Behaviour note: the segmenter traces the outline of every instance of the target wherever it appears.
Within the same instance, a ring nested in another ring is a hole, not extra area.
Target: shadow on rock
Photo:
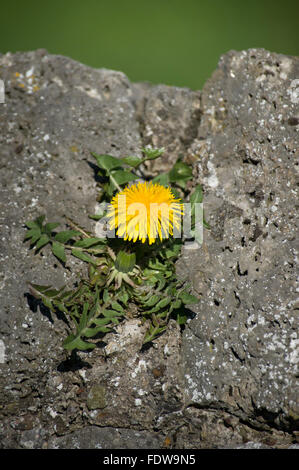
[[[31,311],[35,313],[38,311],[38,306],[42,315],[44,315],[53,325],[54,321],[49,308],[45,306],[41,299],[37,299],[31,294],[27,292],[23,296],[26,297],[28,305]],[[55,312],[57,319],[62,320],[68,327],[69,325],[68,321],[66,317],[62,312],[57,309],[56,308]]]
[[[78,355],[76,351],[72,351],[70,356],[65,360],[60,363],[57,368],[58,371],[63,373],[64,372],[76,371],[85,368],[91,369],[92,367],[89,363],[82,360]]]

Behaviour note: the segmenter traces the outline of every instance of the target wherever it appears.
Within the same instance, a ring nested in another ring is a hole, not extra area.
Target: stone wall
[[[0,448],[156,448],[289,447],[296,444],[299,414],[295,381],[298,362],[298,304],[296,300],[296,170],[298,163],[298,97],[295,80],[299,78],[299,60],[260,49],[238,52],[232,51],[221,58],[217,69],[201,91],[143,83],[133,84],[120,72],[90,68],[65,57],[50,55],[45,51],[0,55],[0,76],[5,84],[5,103],[0,104],[1,210],[0,389]],[[138,321],[128,321],[105,340],[115,352],[107,357],[101,346],[88,353],[79,352],[70,358],[61,346],[68,328],[62,318],[55,317],[28,295],[28,282],[47,283],[58,287],[75,282],[82,269],[80,261],[68,260],[66,271],[45,247],[37,256],[23,243],[25,221],[46,212],[48,220],[63,221],[66,214],[90,230],[95,228],[88,215],[95,212],[98,189],[91,151],[121,156],[140,153],[140,148],[148,144],[166,148],[164,162],[155,161],[147,171],[153,174],[164,171],[181,155],[194,166],[194,183],[202,183],[205,193],[205,213],[212,230],[204,231],[204,243],[200,250],[184,249],[177,268],[179,276],[188,276],[200,301],[184,331],[173,322],[151,348],[140,352],[141,326]]]

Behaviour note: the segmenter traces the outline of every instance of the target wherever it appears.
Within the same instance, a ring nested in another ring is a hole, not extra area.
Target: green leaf
[[[129,294],[125,291],[120,295],[119,294],[118,298],[122,303],[126,305],[127,303],[129,298]]]
[[[105,289],[103,293],[103,299],[104,303],[107,303],[110,297],[109,293],[107,289]]]
[[[94,336],[100,332],[105,333],[111,331],[111,329],[104,326],[97,326],[99,327],[91,328],[86,328],[84,331],[84,336],[88,338],[94,337]]]
[[[42,215],[40,216],[36,219],[34,221],[38,227],[42,228],[43,223],[45,219],[45,215]]]
[[[119,312],[124,312],[124,308],[116,301],[112,302],[111,305],[112,309],[113,309]]]
[[[103,169],[108,171],[121,166],[121,160],[115,157],[108,155],[98,155],[94,153],[91,154],[96,158],[98,166]]]
[[[106,309],[103,311],[103,315],[106,317],[110,317],[109,318],[117,316],[120,316],[124,313],[113,310]]]
[[[161,309],[165,307],[171,302],[171,298],[167,297],[158,302],[155,308],[160,309]]]
[[[178,314],[176,320],[179,325],[183,325],[185,324],[187,320],[187,316],[186,315]]]
[[[58,259],[64,263],[66,262],[66,257],[64,247],[63,245],[55,241],[53,241],[52,246],[52,251],[53,253]]]
[[[163,154],[165,150],[162,146],[162,148],[153,148],[149,146],[141,149],[142,151],[146,156],[146,160],[151,160],[155,159],[159,157]]]
[[[79,336],[74,335],[76,334],[70,334],[66,339],[63,344],[63,347],[67,350],[79,349],[80,350],[94,349],[96,346],[95,344],[86,342],[82,340]]]
[[[153,307],[150,311],[146,312],[147,314],[152,313],[158,312],[160,310],[166,307],[171,302],[171,298],[169,297],[165,297],[158,302],[155,307]]]
[[[30,229],[28,233],[26,235],[25,240],[31,237],[32,236],[36,237],[37,232],[38,233],[40,234],[43,228],[43,226],[42,225],[45,218],[45,215],[42,215],[33,221],[29,221],[25,222],[26,227]],[[30,233],[33,234],[34,232],[34,235],[29,235]]]
[[[54,310],[54,308],[50,299],[46,297],[42,297],[42,301],[44,305],[52,311]]]
[[[121,159],[121,160],[123,163],[128,165],[134,168],[138,167],[142,162],[143,161],[140,157],[136,156],[127,156]]]
[[[82,311],[80,320],[78,328],[80,332],[87,326],[87,314],[89,307],[89,306],[88,302],[85,302],[83,306],[83,310]]]
[[[159,301],[160,297],[159,295],[154,295],[150,297],[147,301],[142,304],[147,307],[151,307],[153,306]]]
[[[41,248],[47,244],[50,240],[48,235],[46,234],[42,234],[35,247],[36,249],[37,250]]]
[[[120,185],[126,184],[139,178],[138,176],[128,171],[124,170],[116,170],[111,172],[111,176],[113,176],[114,180]],[[111,184],[114,184],[113,180],[112,182],[111,180]]]
[[[41,235],[42,234],[38,233],[37,229],[36,232],[32,237],[30,241],[31,246],[35,245],[35,244],[39,239]]]
[[[199,302],[199,299],[193,295],[188,293],[189,292],[183,291],[182,291],[179,296],[179,297],[185,305],[191,304],[195,304]]]
[[[88,217],[93,220],[97,221],[101,219],[101,217],[102,219],[104,215],[102,214],[97,214],[93,215],[89,215]]]
[[[29,221],[25,222],[26,227],[30,229],[36,228],[37,226],[36,222],[34,221]]]
[[[57,223],[53,222],[54,223],[47,223],[43,228],[44,233],[45,233],[50,237],[53,230],[59,226],[60,224],[61,223]]]
[[[24,240],[26,240],[30,238],[35,239],[35,241],[41,236],[41,232],[40,228],[35,226],[35,227],[29,230],[26,234],[24,238]],[[31,242],[31,244],[35,243],[35,242]]]
[[[182,304],[182,300],[180,299],[178,299],[174,301],[171,306],[172,308],[172,310],[180,308]]]
[[[169,178],[169,174],[167,173],[162,173],[153,178],[152,181],[154,183],[158,183],[165,187],[169,186],[170,181]]]
[[[41,294],[45,293],[45,292],[51,288],[51,286],[46,286],[34,284],[30,284],[30,291],[32,288],[35,292],[36,291]]]
[[[71,252],[72,254],[72,255],[78,258],[83,261],[90,263],[95,264],[95,262],[93,258],[92,258],[88,255],[82,251],[74,249],[73,248]]]
[[[48,298],[52,298],[57,296],[59,293],[59,291],[55,289],[50,288],[49,290],[48,288],[48,290],[44,292],[44,295],[48,297]]]
[[[55,237],[54,237],[57,242],[62,243],[66,243],[71,239],[74,237],[79,236],[82,234],[78,231],[74,230],[65,230],[67,231],[62,231],[56,234]]]
[[[184,181],[184,182],[192,178],[192,169],[190,166],[178,159],[177,161],[169,173],[169,178],[171,182],[176,183],[181,182],[179,181]]]
[[[166,279],[162,278],[160,278],[159,281],[158,285],[157,290],[160,291],[163,289],[164,289],[166,283]]]
[[[54,304],[56,308],[57,307],[61,312],[68,313],[68,311],[64,304],[65,303],[63,303],[59,301],[54,300]]]
[[[90,237],[92,238],[85,238],[76,242],[75,242],[73,246],[76,247],[88,248],[94,245],[99,244],[103,245],[104,243],[104,241],[102,239],[94,237]]]
[[[96,324],[95,325],[99,326],[103,326],[111,322],[111,317],[108,317],[106,318],[95,319],[92,321]]]

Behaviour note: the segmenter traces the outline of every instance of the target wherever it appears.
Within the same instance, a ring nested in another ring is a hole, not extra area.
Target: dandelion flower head
[[[181,216],[183,213],[183,205],[180,200],[175,198],[170,189],[157,183],[147,182],[138,182],[117,193],[113,198],[108,209],[107,217],[109,218],[110,230],[116,229],[116,235],[130,241],[135,242],[140,239],[144,244],[147,239],[150,244],[154,243],[159,237],[161,241],[173,234],[173,228],[180,230]]]

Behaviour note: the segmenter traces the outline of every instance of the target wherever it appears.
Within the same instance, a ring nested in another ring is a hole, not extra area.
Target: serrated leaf
[[[149,260],[149,264],[148,265],[151,269],[161,271],[165,271],[167,268],[167,266],[159,261],[160,260],[154,259],[153,260]]]
[[[154,295],[150,297],[147,301],[142,304],[147,307],[151,307],[153,306],[159,301],[160,297],[159,295]]]
[[[129,298],[129,294],[125,291],[120,295],[119,294],[118,298],[123,304],[127,304]]]
[[[103,293],[103,299],[104,303],[107,303],[110,297],[109,293],[107,289],[105,289]]]
[[[41,248],[47,244],[50,240],[48,235],[46,234],[42,234],[35,246],[36,250],[40,249]]]
[[[30,229],[32,229],[38,227],[38,226],[35,221],[29,221],[25,222],[26,227]]]
[[[120,159],[117,158],[109,155],[98,155],[94,153],[91,154],[96,158],[98,166],[101,168],[105,170],[110,170],[121,166],[121,162]]]
[[[98,326],[103,326],[111,322],[111,318],[109,317],[105,318],[101,318],[97,319],[99,318],[93,320],[94,324]]]
[[[167,297],[163,299],[158,302],[156,306],[157,309],[161,309],[165,307],[171,302],[171,298],[169,297]]]
[[[116,301],[112,302],[111,305],[112,309],[113,309],[119,312],[124,312],[124,308]]]
[[[41,235],[42,234],[38,233],[40,234],[36,233],[37,234],[33,235],[30,241],[30,245],[32,246],[36,245],[35,244],[39,239]]]
[[[60,223],[56,223],[54,222],[52,223],[47,223],[43,228],[43,232],[47,234],[49,236],[51,236],[52,231],[60,225]]]
[[[63,344],[63,347],[67,350],[79,349],[80,350],[94,349],[96,346],[95,344],[86,342],[81,339],[80,337],[75,335],[76,334],[70,334],[66,339]]]
[[[144,154],[146,155],[146,160],[152,160],[157,158],[163,154],[165,150],[162,146],[162,148],[153,148],[148,146],[141,149]]]
[[[26,240],[30,238],[36,238],[37,241],[41,235],[41,231],[39,227],[35,227],[31,229],[25,234],[24,240]]]
[[[80,259],[81,260],[86,262],[95,264],[95,261],[88,255],[82,251],[74,249],[73,248],[71,252],[72,254],[72,255]]]
[[[138,167],[142,162],[143,161],[140,157],[136,156],[127,156],[123,158],[121,158],[122,163],[126,164],[134,168]]]
[[[94,337],[94,336],[100,332],[105,333],[106,333],[112,330],[111,329],[104,326],[97,326],[99,327],[91,328],[86,328],[84,331],[84,336],[88,338]]]
[[[88,248],[97,244],[99,244],[103,245],[104,243],[102,239],[94,237],[89,237],[91,238],[85,238],[81,240],[76,241],[73,246],[76,247]]]
[[[116,311],[114,310],[106,309],[103,311],[103,315],[106,317],[110,317],[109,318],[123,315],[123,312]]]
[[[176,309],[180,308],[182,304],[182,300],[181,299],[177,299],[172,303],[171,307],[172,305],[172,309]]]
[[[82,311],[80,320],[78,329],[79,329],[80,332],[82,330],[86,327],[87,323],[87,314],[89,307],[89,306],[88,302],[85,302],[83,306],[83,310]]]
[[[162,299],[149,311],[145,313],[148,313],[146,314],[158,312],[160,310],[164,308],[171,303],[171,299],[170,297],[166,297]]]
[[[62,244],[55,241],[53,241],[52,246],[52,251],[55,256],[64,263],[66,262],[66,256],[64,247]]]
[[[111,174],[116,182],[120,185],[126,184],[139,178],[137,176],[130,172],[125,170],[114,170],[116,171],[112,171]],[[111,184],[114,184],[113,180],[112,182],[111,180]]]
[[[79,236],[82,234],[78,231],[74,230],[65,230],[67,231],[62,231],[56,234],[54,238],[57,242],[62,243],[66,243],[71,239],[77,236]]]

